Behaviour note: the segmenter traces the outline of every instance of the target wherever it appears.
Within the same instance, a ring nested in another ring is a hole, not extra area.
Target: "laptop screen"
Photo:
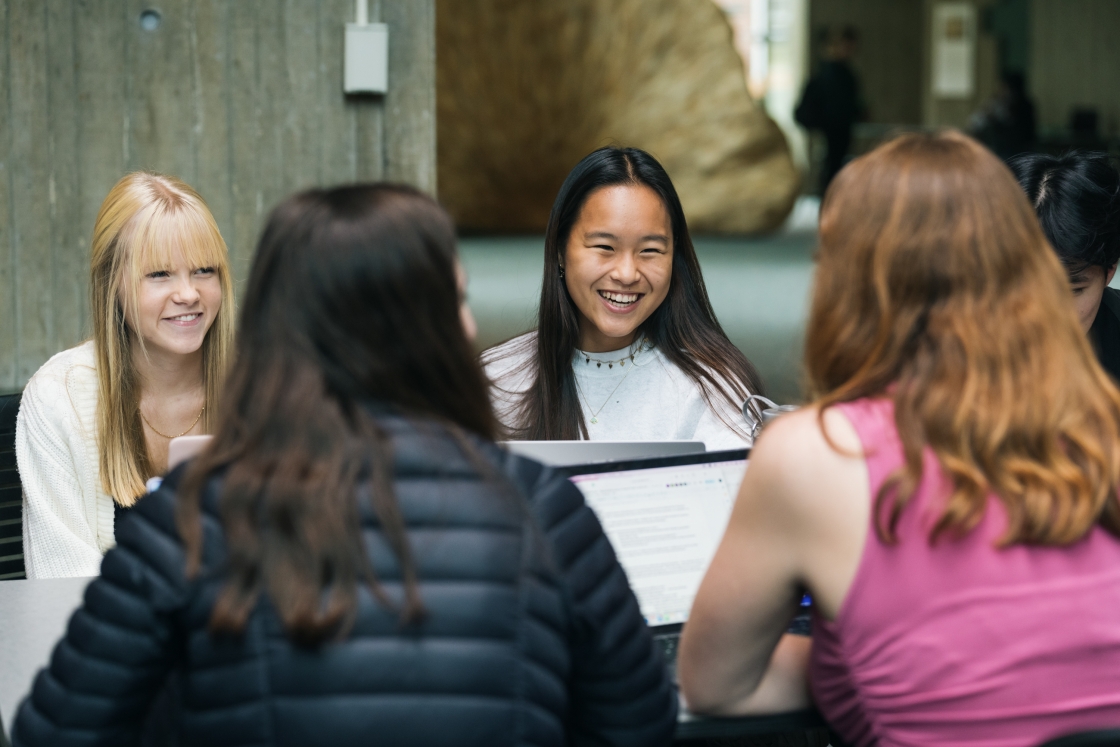
[[[581,490],[588,505],[595,511],[627,575],[648,626],[684,624],[702,579],[725,530],[747,463],[747,451],[732,451],[606,466],[598,465],[582,469],[584,473],[571,475],[569,479]]]

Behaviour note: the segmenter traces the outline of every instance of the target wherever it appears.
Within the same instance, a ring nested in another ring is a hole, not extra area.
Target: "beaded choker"
[[[592,357],[586,354],[582,351],[578,351],[580,356],[585,359],[585,364],[590,365],[593,361],[598,369],[605,364],[611,369],[613,369],[614,364],[624,368],[628,360],[632,365],[638,355],[647,350],[652,349],[653,345],[648,341],[644,339],[632,353],[619,359],[613,360],[604,360]]]

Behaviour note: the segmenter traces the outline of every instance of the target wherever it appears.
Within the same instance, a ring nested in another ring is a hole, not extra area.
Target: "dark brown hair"
[[[635,148],[604,147],[591,153],[577,164],[563,183],[553,206],[546,232],[544,266],[537,332],[525,342],[532,346],[532,383],[520,398],[508,437],[530,440],[571,440],[589,437],[580,405],[571,363],[580,340],[578,311],[558,270],[571,232],[589,195],[600,188],[619,185],[643,185],[658,194],[670,218],[673,244],[672,273],[667,297],[640,328],[640,333],[697,384],[709,407],[715,398],[723,399],[737,412],[749,393],[763,393],[762,381],[751,362],[727,339],[711,306],[679,198],[666,171],[650,154]],[[746,435],[744,428],[726,422],[728,426]],[[525,350],[511,350],[513,356]]]
[[[460,436],[466,431],[492,439],[495,427],[483,376],[460,322],[454,230],[449,217],[429,198],[407,186],[372,185],[308,191],[288,199],[273,211],[260,240],[245,294],[237,341],[237,358],[228,381],[213,442],[188,470],[179,496],[178,525],[186,544],[189,574],[199,569],[201,550],[200,498],[205,481],[217,470],[226,471],[219,504],[229,550],[227,581],[214,606],[210,625],[214,630],[241,631],[261,591],[266,590],[287,631],[301,641],[316,642],[344,629],[356,612],[358,583],[366,583],[384,603],[388,601],[373,575],[361,533],[358,496],[367,494],[385,536],[399,560],[405,583],[404,619],[415,619],[422,610],[407,538],[391,484],[391,441],[378,425],[374,410],[391,410],[411,418],[439,423]]]
[[[957,132],[905,135],[882,146],[843,169],[828,190],[821,213],[819,263],[806,343],[808,373],[821,413],[832,404],[868,397],[890,397],[906,464],[884,484],[876,499],[876,528],[883,541],[895,541],[897,521],[921,481],[925,449],[933,452],[953,489],[929,537],[965,534],[981,521],[993,492],[1006,508],[1009,524],[1001,544],[1067,545],[1078,541],[1097,523],[1120,537],[1120,394],[1100,366],[1078,324],[1065,276],[1026,198],[1007,167],[977,142]]]

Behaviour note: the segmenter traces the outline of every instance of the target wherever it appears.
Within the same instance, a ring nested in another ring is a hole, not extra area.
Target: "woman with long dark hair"
[[[483,357],[497,414],[507,438],[531,440],[703,440],[709,448],[739,448],[749,443],[752,424],[742,416],[742,405],[751,393],[761,393],[762,385],[755,368],[724,334],[711,307],[679,199],[667,173],[652,156],[636,148],[605,147],[586,156],[568,175],[554,203],[545,238],[545,259],[537,329],[486,352]]]
[[[629,587],[595,516],[570,482],[535,463],[510,456],[491,443],[496,426],[473,350],[450,220],[433,201],[408,187],[376,185],[308,191],[275,209],[261,239],[245,295],[236,358],[212,444],[194,462],[174,471],[121,521],[117,549],[110,551],[64,639],[13,724],[14,745],[134,744],[154,695],[169,677],[178,744],[332,745],[386,744],[667,744],[675,727],[676,697]]]
[[[849,164],[838,174],[821,206],[819,261],[806,339],[806,367],[816,402],[770,424],[756,445],[725,535],[702,582],[681,642],[679,668],[682,691],[693,710],[729,714],[805,705],[811,688],[816,705],[847,744],[1034,746],[1063,733],[1120,725],[1120,393],[1099,365],[1078,325],[1063,274],[1012,174],[987,148],[957,132],[903,135]],[[813,640],[782,635],[805,590],[813,597]]]

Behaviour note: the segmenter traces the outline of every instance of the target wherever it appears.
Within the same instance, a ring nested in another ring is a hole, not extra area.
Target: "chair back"
[[[16,462],[15,447],[16,417],[19,409],[21,393],[10,395],[0,395],[0,580],[25,577],[22,528],[22,488]]]
[[[1055,738],[1044,743],[1039,747],[1120,747],[1120,729],[1108,729],[1075,733]]]

